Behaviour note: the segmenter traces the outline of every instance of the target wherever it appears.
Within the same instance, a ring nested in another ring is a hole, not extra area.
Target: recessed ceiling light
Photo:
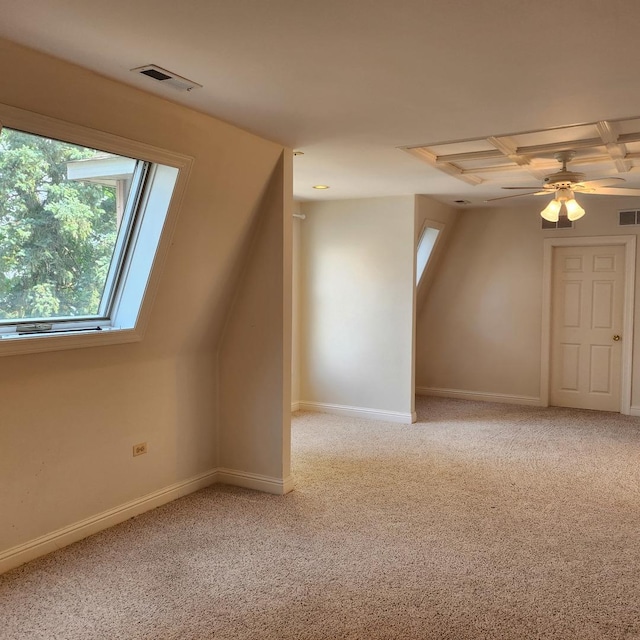
[[[323,185],[319,184],[321,185],[314,185],[313,188],[319,190],[325,190],[331,188],[327,185]]]

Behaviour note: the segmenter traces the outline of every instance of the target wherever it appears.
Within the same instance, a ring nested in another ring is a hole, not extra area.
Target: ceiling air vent
[[[194,88],[202,88],[202,85],[190,80],[156,65],[147,65],[131,69],[131,71],[148,77],[180,91],[190,91]]]
[[[619,213],[619,226],[623,226],[640,225],[640,211],[636,210],[620,210]]]

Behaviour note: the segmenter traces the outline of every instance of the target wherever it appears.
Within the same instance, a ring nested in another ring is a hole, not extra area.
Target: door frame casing
[[[553,249],[557,247],[578,246],[576,247],[623,245],[625,249],[624,286],[623,293],[623,314],[621,368],[621,400],[620,413],[629,415],[631,410],[634,308],[636,249],[636,235],[622,235],[620,236],[604,236],[549,238],[544,239],[543,244],[542,326],[541,345],[541,376],[540,397],[542,406],[549,406],[550,361],[552,309],[552,283]]]

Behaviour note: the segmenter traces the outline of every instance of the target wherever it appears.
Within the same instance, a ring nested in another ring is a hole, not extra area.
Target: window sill
[[[32,335],[13,337],[0,338],[0,357],[54,351],[93,347],[138,342],[142,340],[142,333],[134,329],[110,329],[108,330],[97,330],[89,331],[78,334],[63,333],[55,335]]]

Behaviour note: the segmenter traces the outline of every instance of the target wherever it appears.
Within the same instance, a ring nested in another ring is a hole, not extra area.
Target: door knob
[[[620,335],[614,335],[613,337],[613,341],[620,341],[621,338]]]

